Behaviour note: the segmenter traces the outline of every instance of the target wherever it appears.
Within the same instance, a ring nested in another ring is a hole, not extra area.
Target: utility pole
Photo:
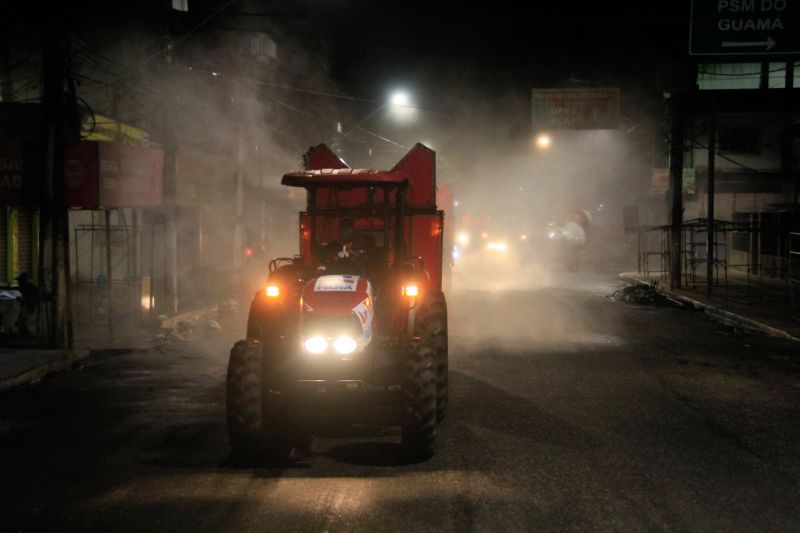
[[[170,100],[164,100],[162,111],[162,146],[164,150],[164,163],[163,172],[164,186],[163,191],[164,195],[162,211],[165,229],[165,302],[163,311],[170,313],[176,313],[179,307],[178,292],[178,270],[177,231],[175,193],[177,143],[174,133],[171,104]],[[171,73],[172,55],[172,41],[168,34],[167,57],[167,67],[164,73]]]
[[[178,275],[177,230],[175,196],[176,158],[176,148],[171,126],[167,126],[167,130],[169,137],[164,148],[164,204],[165,238],[165,276],[166,302],[165,306],[168,313],[176,313],[178,309]]]
[[[62,158],[58,161],[62,168],[57,176],[59,180],[60,201],[57,205],[62,218],[63,230],[63,238],[61,242],[61,248],[63,261],[65,305],[66,313],[66,326],[67,346],[70,350],[74,348],[74,331],[72,297],[71,270],[69,242],[69,213],[65,196],[65,181],[63,164],[64,160],[62,152]],[[68,70],[66,99],[65,106],[68,112],[67,128],[65,132],[65,141],[67,137],[72,142],[80,142],[80,117],[77,106],[77,98],[75,82],[72,76],[71,50],[67,47],[66,63]]]
[[[0,61],[3,61],[0,65],[0,101],[5,102],[10,102],[13,97],[13,84],[11,74],[10,52],[13,37],[11,24],[10,22],[2,26],[2,30],[5,37],[4,41],[0,47]]]
[[[682,266],[682,241],[683,193],[682,189],[684,150],[684,131],[685,95],[678,92],[672,92],[670,99],[670,123],[671,127],[670,142],[670,187],[672,200],[670,258],[670,280],[672,290],[681,288]]]
[[[781,170],[782,178],[788,183],[792,183],[793,191],[793,202],[796,206],[800,198],[800,173],[795,173],[793,166],[793,139],[789,132],[792,101],[795,68],[793,60],[785,63],[786,68],[785,77],[785,88],[783,92],[783,126],[781,136]]]
[[[714,220],[715,214],[714,210],[715,204],[715,167],[716,145],[716,119],[715,104],[712,96],[708,132],[708,152],[707,201],[707,292],[707,297],[711,297],[713,289],[715,252],[715,231]]]
[[[51,348],[62,348],[71,343],[71,334],[65,339],[67,328],[69,283],[68,260],[68,215],[64,199],[64,148],[66,115],[65,104],[65,51],[58,31],[52,30],[46,34],[43,57],[43,119],[45,150],[45,168],[43,194],[40,200],[45,238],[41,240],[40,260],[49,263],[51,299],[49,336],[48,343]],[[39,287],[47,287],[44,267],[39,270]]]
[[[234,209],[233,258],[232,287],[237,295],[242,287],[243,272],[244,238],[244,226],[243,222],[244,212],[244,175],[245,153],[244,109],[241,82],[237,80],[235,89],[237,128],[237,144],[236,165],[234,181]]]
[[[108,281],[107,296],[107,302],[108,330],[109,334],[113,336],[114,332],[113,293],[112,245],[111,214],[111,209],[107,207],[104,211],[105,217],[106,262],[106,272]]]

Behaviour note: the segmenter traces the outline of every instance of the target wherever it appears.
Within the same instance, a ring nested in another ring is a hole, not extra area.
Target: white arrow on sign
[[[768,36],[766,41],[741,42],[737,42],[729,41],[720,43],[722,47],[747,47],[766,46],[766,50],[771,50],[775,46],[776,42]]]

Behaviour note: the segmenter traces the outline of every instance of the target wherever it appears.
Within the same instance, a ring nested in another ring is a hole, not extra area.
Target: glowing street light
[[[416,117],[417,113],[417,109],[414,107],[411,96],[407,91],[399,89],[392,92],[389,97],[388,103],[383,106],[389,105],[391,114],[398,123],[401,123],[413,121]]]
[[[535,141],[536,146],[541,149],[546,149],[550,147],[552,143],[552,139],[549,134],[541,133],[536,136]]]
[[[400,106],[408,106],[410,103],[410,97],[408,93],[401,90],[397,90],[392,93],[390,97],[389,101],[391,105]]]
[[[394,118],[401,122],[409,120],[415,116],[416,109],[412,105],[410,96],[406,91],[400,90],[396,90],[390,94],[388,99],[343,133],[341,123],[337,122],[336,132],[340,134],[338,139],[340,142],[343,140],[373,117],[383,110],[388,108]]]

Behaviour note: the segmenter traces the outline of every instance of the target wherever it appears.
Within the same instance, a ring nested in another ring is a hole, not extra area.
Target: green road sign
[[[692,0],[689,53],[693,55],[739,56],[748,55],[777,55],[800,54],[800,2],[789,0]]]

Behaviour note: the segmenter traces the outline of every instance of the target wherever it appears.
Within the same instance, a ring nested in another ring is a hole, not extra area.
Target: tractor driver
[[[360,268],[367,268],[367,264],[383,259],[383,253],[382,246],[378,246],[375,236],[365,233],[361,233],[355,230],[353,221],[350,219],[344,219],[340,222],[339,231],[339,240],[332,243],[334,255],[333,261],[354,260]]]
[[[323,261],[327,264],[340,262],[344,260],[352,259],[360,256],[360,249],[354,245],[354,241],[357,236],[354,229],[353,222],[351,219],[343,219],[339,225],[339,238],[333,240],[326,244],[324,244]]]
[[[355,231],[352,219],[344,219],[340,222],[339,233],[341,247],[337,250],[336,254],[339,259],[345,259],[354,257],[358,255],[358,250],[354,248],[354,242]]]

